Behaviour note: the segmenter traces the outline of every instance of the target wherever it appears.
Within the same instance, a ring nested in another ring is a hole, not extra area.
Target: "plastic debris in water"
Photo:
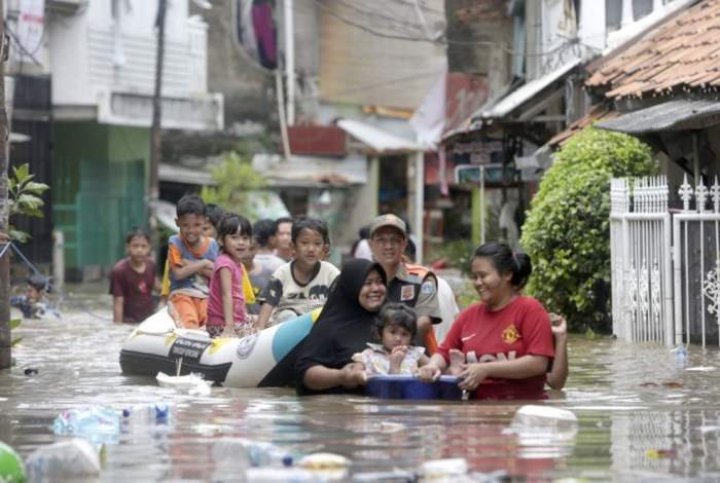
[[[320,480],[312,472],[299,468],[281,468],[263,467],[261,468],[248,468],[245,472],[245,481],[249,483],[319,483],[326,480]]]
[[[525,448],[521,452],[523,458],[558,457],[571,453],[578,430],[578,420],[574,413],[568,410],[549,406],[533,405],[526,405],[517,410],[510,426],[504,433],[513,433],[517,435],[519,444]]]
[[[716,371],[716,368],[711,366],[695,366],[697,367],[692,367],[686,368],[686,371],[691,372],[711,372]]]
[[[686,367],[688,360],[688,351],[684,345],[678,345],[673,351],[675,355],[675,359],[677,367]]]
[[[57,416],[53,425],[53,430],[56,435],[63,435],[80,437],[94,443],[102,444],[107,443],[117,443],[120,430],[120,416],[115,410],[100,406],[88,406],[64,411]]]
[[[217,440],[213,443],[212,454],[214,461],[218,463],[230,462],[234,466],[247,467],[289,467],[293,465],[293,456],[276,445],[272,443],[255,441],[243,438],[223,438]]]
[[[202,376],[197,374],[191,374],[180,376],[171,376],[161,372],[157,372],[156,379],[160,387],[169,387],[191,395],[204,396],[209,396],[211,392],[210,386],[212,385],[212,382],[204,380]]]
[[[161,402],[162,403],[140,404],[129,407],[122,410],[122,418],[124,428],[147,428],[156,425],[169,425],[172,421],[172,416],[175,408],[174,404]]]
[[[398,483],[413,483],[417,481],[417,476],[414,472],[395,469],[397,470],[390,471],[356,473],[352,475],[351,481],[356,483],[373,482]]]
[[[341,455],[330,453],[315,453],[302,457],[298,462],[298,466],[312,473],[324,481],[333,481],[346,480],[348,475],[348,466],[351,464],[349,459]]]
[[[7,444],[0,442],[0,481],[16,483],[24,482],[26,479],[25,470],[23,466],[22,460],[18,454]]]
[[[651,449],[646,450],[646,456],[651,459],[660,459],[673,458],[677,457],[677,450],[673,449]]]
[[[468,462],[463,458],[449,458],[447,459],[440,459],[427,461],[421,465],[419,471],[423,481],[454,481],[468,474]]]
[[[403,431],[408,428],[404,425],[405,424],[385,421],[379,423],[379,433],[394,433]]]
[[[94,475],[99,475],[101,470],[101,464],[99,452],[87,441],[80,439],[73,439],[41,447],[31,454],[26,461],[26,465],[30,481],[44,481],[48,479],[54,479]]]

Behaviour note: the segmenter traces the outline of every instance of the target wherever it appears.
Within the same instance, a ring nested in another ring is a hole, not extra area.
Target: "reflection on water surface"
[[[118,444],[109,445],[102,481],[194,480],[236,480],[242,472],[233,461],[214,461],[212,444],[222,437],[244,437],[273,442],[296,454],[330,450],[352,459],[354,472],[413,468],[432,458],[465,457],[474,471],[489,472],[502,469],[513,475],[542,480],[572,476],[599,480],[654,481],[664,478],[719,480],[720,386],[715,383],[715,370],[689,371],[677,366],[673,354],[664,347],[626,344],[608,340],[570,339],[571,374],[565,393],[552,393],[550,399],[542,403],[568,409],[578,416],[580,425],[574,444],[558,443],[527,447],[506,430],[519,403],[438,403],[416,404],[334,396],[298,399],[291,390],[213,388],[211,397],[191,397],[158,387],[153,379],[125,377],[120,373],[118,358],[121,342],[133,327],[109,324],[109,310],[83,311],[78,306],[65,312],[62,322],[26,321],[16,334],[24,337],[22,345],[13,352],[18,366],[0,374],[0,437],[25,457],[37,447],[55,441],[50,425],[61,410],[91,404],[121,408],[144,402],[166,401],[177,405],[173,425],[122,433]],[[716,349],[703,350],[691,347],[688,367],[720,368],[720,355]],[[38,368],[38,375],[25,376],[25,368]]]

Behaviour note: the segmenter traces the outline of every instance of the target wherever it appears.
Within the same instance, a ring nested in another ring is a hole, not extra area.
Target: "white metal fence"
[[[716,181],[709,189],[703,185],[690,186],[686,177],[678,192],[682,205],[682,209],[669,209],[670,192],[666,177],[660,176],[634,179],[612,179],[611,184],[611,213],[610,217],[613,331],[619,338],[630,341],[659,341],[669,345],[692,342],[699,342],[705,345],[710,341],[718,343],[718,313],[720,309],[720,184]]]

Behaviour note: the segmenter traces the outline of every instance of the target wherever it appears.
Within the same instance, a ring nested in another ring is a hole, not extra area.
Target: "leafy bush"
[[[538,194],[533,198],[520,242],[533,261],[533,273],[527,291],[542,301],[549,310],[564,314],[572,331],[584,331],[590,328],[596,331],[607,332],[611,329],[610,311],[610,256],[609,241],[610,181],[611,177],[644,176],[656,173],[657,167],[651,156],[650,148],[635,138],[622,134],[589,128],[575,136],[556,154],[554,163],[541,181]]]
[[[434,245],[430,247],[429,253],[425,254],[425,260],[429,265],[439,261],[443,260],[446,268],[457,268],[464,274],[468,274],[470,270],[471,257],[476,247],[471,240],[463,239],[461,240],[455,240],[447,241],[440,245]]]
[[[44,205],[42,194],[50,188],[47,184],[33,181],[35,176],[29,172],[29,164],[23,164],[18,167],[12,167],[12,172],[8,176],[8,194],[10,223],[8,233],[11,239],[21,242],[27,241],[30,237],[29,233],[16,229],[12,224],[12,219],[16,216],[23,216],[41,218],[44,216],[42,209]]]
[[[256,209],[257,204],[265,201],[264,196],[260,190],[268,185],[264,176],[253,169],[250,158],[233,151],[225,154],[220,164],[212,169],[212,176],[218,185],[203,187],[200,195],[206,203],[214,203],[228,211],[244,215],[252,220],[257,218]]]

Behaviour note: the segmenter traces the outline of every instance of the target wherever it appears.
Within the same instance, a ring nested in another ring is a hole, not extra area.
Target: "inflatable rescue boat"
[[[300,343],[309,332],[320,313],[319,309],[242,338],[210,338],[206,331],[178,328],[167,309],[162,309],[141,323],[128,337],[121,347],[120,362],[123,374],[154,376],[159,372],[180,375],[194,373],[202,374],[205,380],[219,382],[228,387],[260,387],[292,385],[295,353]]]

